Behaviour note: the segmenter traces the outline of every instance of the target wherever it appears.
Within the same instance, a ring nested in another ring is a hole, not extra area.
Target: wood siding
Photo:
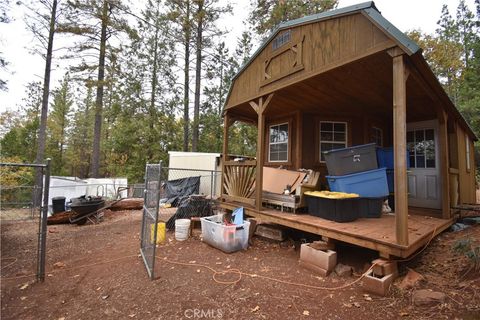
[[[262,51],[235,80],[226,105],[226,109],[249,101],[256,97],[272,92],[296,82],[306,79],[339,66],[394,46],[394,42],[360,13],[355,14],[309,24],[297,26],[291,29],[291,40],[273,51],[270,42]]]
[[[470,203],[476,203],[475,176],[475,167],[473,150],[474,147],[472,139],[469,136],[468,141],[470,145],[470,170],[467,169],[466,141],[466,132],[458,124],[457,129],[458,160],[459,189],[459,201],[461,204]]]

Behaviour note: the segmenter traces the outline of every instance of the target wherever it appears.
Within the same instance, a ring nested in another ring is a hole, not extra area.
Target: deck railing
[[[225,161],[223,168],[223,195],[224,199],[254,205],[256,199],[252,198],[255,192],[256,168],[256,161],[254,160],[241,161],[243,162],[235,161]]]

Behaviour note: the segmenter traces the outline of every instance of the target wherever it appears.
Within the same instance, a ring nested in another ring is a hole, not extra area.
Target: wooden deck
[[[382,257],[397,256],[395,257],[407,258],[430,241],[431,238],[434,237],[446,229],[453,223],[453,219],[442,219],[423,215],[416,209],[410,208],[408,218],[408,245],[404,246],[396,243],[395,232],[395,215],[384,215],[380,218],[364,219],[359,219],[355,221],[346,223],[339,223],[306,214],[298,214],[282,212],[275,210],[263,208],[260,212],[253,208],[244,207],[247,215],[258,218],[263,222],[269,222],[308,232],[352,244],[378,251]],[[226,209],[231,210],[239,206],[238,204],[224,202],[220,205]]]

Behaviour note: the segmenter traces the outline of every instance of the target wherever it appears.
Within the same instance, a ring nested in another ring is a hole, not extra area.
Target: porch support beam
[[[443,109],[439,109],[437,112],[439,123],[439,128],[438,132],[439,140],[438,144],[439,148],[439,156],[440,174],[441,186],[442,208],[442,218],[447,219],[451,219],[450,202],[450,195],[449,191],[450,187],[449,156],[448,135],[448,131],[447,127],[448,117],[447,113]]]
[[[395,169],[394,173],[395,183],[395,216],[396,238],[397,244],[408,246],[408,204],[406,150],[406,83],[408,75],[404,59],[404,54],[393,55],[393,126],[394,140],[393,138]]]
[[[223,148],[222,152],[223,156],[222,166],[221,187],[221,196],[225,194],[226,194],[226,190],[224,188],[225,174],[225,164],[228,160],[228,154],[229,136],[228,131],[229,133],[229,127],[231,124],[231,120],[228,111],[226,111],[224,115],[224,119],[223,138]]]
[[[258,123],[257,150],[256,161],[257,159],[256,168],[256,180],[255,184],[256,192],[256,209],[261,211],[262,207],[263,179],[263,167],[265,156],[265,112],[270,102],[273,97],[273,92],[265,99],[261,97],[256,101],[251,101],[249,102],[253,109],[257,112],[258,118]]]

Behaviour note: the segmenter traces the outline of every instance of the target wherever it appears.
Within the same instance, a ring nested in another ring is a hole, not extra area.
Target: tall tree
[[[50,91],[50,83],[51,67],[53,52],[53,45],[57,22],[57,0],[42,0],[35,3],[41,7],[27,5],[30,12],[26,21],[27,28],[31,31],[40,44],[40,46],[44,51],[39,53],[45,58],[45,63],[43,83],[43,89],[42,104],[36,157],[35,160],[36,163],[42,163],[44,159],[46,140],[46,133],[48,109],[48,103]],[[41,187],[43,184],[42,171],[38,168],[35,174],[35,179],[36,185]],[[41,198],[41,194],[38,194],[36,199],[34,199],[34,206],[40,205]]]
[[[172,36],[176,41],[180,43],[183,50],[183,74],[184,78],[183,89],[183,151],[189,151],[189,128],[190,124],[189,113],[190,97],[189,99],[190,87],[190,56],[191,48],[193,23],[192,19],[192,6],[193,0],[167,0],[166,3],[168,12],[167,16],[172,25],[174,30]]]
[[[18,113],[10,114],[3,114],[6,118],[2,119],[3,123],[2,126],[7,128],[6,132],[1,141],[1,153],[5,156],[18,156],[24,161],[32,163],[35,159],[38,142],[38,134],[40,119],[40,115],[42,104],[42,84],[39,82],[29,82],[27,86],[24,100],[23,98],[21,108]]]
[[[250,15],[249,19],[256,33],[261,36],[262,39],[267,37],[270,32],[282,22],[302,17],[308,15],[314,14],[333,9],[338,5],[338,0],[290,0],[286,1],[270,0],[251,0],[251,2],[253,9]]]
[[[51,106],[51,111],[49,115],[48,124],[49,141],[47,149],[47,152],[52,159],[52,173],[56,175],[62,175],[67,173],[64,163],[64,155],[66,147],[67,130],[70,124],[70,115],[74,101],[71,93],[70,84],[70,79],[68,73],[67,73],[61,83],[59,88],[53,92],[53,100]]]
[[[131,31],[126,20],[123,15],[128,9],[118,0],[104,0],[100,1],[88,0],[72,0],[68,2],[68,9],[67,22],[60,27],[61,31],[81,37],[83,41],[74,44],[71,57],[75,57],[82,56],[82,60],[79,66],[73,69],[74,72],[87,73],[90,77],[92,72],[97,71],[96,86],[95,115],[93,141],[91,167],[91,177],[100,177],[100,158],[103,115],[104,89],[106,80],[105,75],[107,48],[109,44],[109,39],[120,31],[130,32]],[[89,55],[97,58],[96,62],[87,59]]]
[[[8,0],[0,0],[0,23],[8,23],[10,22],[10,18],[7,13],[10,7],[10,1]],[[3,56],[3,52],[1,50],[0,52],[0,71],[5,72],[8,64],[8,63]],[[6,91],[7,89],[7,79],[3,79],[3,75],[1,79],[0,77],[0,91]]]
[[[194,0],[195,10],[194,20],[196,28],[195,39],[196,60],[195,77],[195,89],[194,112],[194,118],[192,132],[192,151],[197,151],[199,136],[199,123],[201,91],[202,71],[204,61],[204,57],[207,53],[211,49],[214,39],[223,33],[216,27],[216,21],[223,15],[232,11],[231,5],[221,6],[218,4],[218,0]]]
[[[94,81],[87,81],[86,83],[84,96],[81,100],[73,114],[71,128],[68,135],[68,145],[65,154],[66,161],[70,166],[69,174],[76,177],[85,178],[89,177],[89,171],[91,159],[91,147],[93,139],[94,99],[93,95]]]

